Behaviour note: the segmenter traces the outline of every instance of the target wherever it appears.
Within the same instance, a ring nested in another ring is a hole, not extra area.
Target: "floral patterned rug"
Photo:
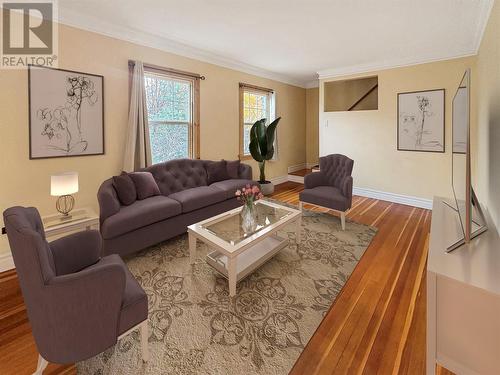
[[[198,259],[194,266],[190,266],[187,235],[183,235],[145,250],[125,262],[148,294],[150,335],[149,339],[150,361],[144,365],[141,359],[139,334],[135,332],[119,341],[114,347],[91,359],[77,364],[78,373],[95,375],[116,374],[221,374],[288,374],[303,349],[354,269],[376,232],[375,228],[347,221],[345,231],[341,231],[339,218],[327,214],[306,211],[303,218],[302,242],[296,246],[293,225],[280,235],[290,238],[289,245],[259,269],[238,284],[237,296],[231,301],[226,280],[213,270],[203,259],[209,249],[198,241]]]

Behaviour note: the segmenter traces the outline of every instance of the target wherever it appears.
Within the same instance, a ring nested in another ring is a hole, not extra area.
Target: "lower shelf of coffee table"
[[[282,249],[288,245],[288,240],[275,235],[266,238],[260,241],[253,246],[247,249],[237,256],[237,262],[236,266],[237,276],[237,281],[240,281],[268,261]],[[206,262],[222,275],[228,279],[228,271],[227,267],[228,261],[228,257],[217,251],[213,251],[206,255]]]

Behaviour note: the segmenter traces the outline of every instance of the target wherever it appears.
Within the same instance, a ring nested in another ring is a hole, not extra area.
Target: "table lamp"
[[[57,196],[56,209],[63,215],[63,219],[69,219],[70,217],[69,212],[73,209],[75,200],[71,194],[78,192],[78,172],[62,172],[51,176],[51,196]]]

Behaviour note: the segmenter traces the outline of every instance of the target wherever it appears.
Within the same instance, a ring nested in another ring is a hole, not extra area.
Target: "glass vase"
[[[243,205],[240,215],[242,219],[241,223],[243,231],[246,233],[251,233],[251,232],[255,231],[257,225],[256,224],[256,219],[255,206],[252,202]]]

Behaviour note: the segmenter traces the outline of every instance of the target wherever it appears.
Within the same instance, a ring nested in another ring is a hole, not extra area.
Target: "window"
[[[272,90],[257,87],[240,83],[240,159],[245,159],[251,157],[249,149],[250,137],[250,130],[254,123],[258,120],[265,118],[267,119],[266,124],[268,124],[275,119],[275,105],[274,94]],[[276,143],[275,143],[275,158],[277,154]]]
[[[174,74],[168,74],[146,71],[145,76],[145,87],[148,116],[151,164],[154,164],[178,158],[198,158],[197,112],[197,98],[195,94],[197,90],[197,80],[192,78]]]

